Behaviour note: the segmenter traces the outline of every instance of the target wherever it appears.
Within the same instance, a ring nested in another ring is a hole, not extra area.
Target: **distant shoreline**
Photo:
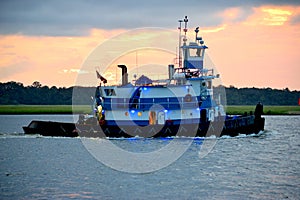
[[[0,114],[3,115],[15,114],[18,115],[29,114],[27,115],[34,114],[87,114],[91,114],[91,105],[79,105],[75,106],[69,105],[0,105]],[[300,106],[264,106],[264,115],[300,115]],[[254,112],[255,105],[227,105],[226,108],[226,113],[229,115],[242,115],[246,113],[244,112],[250,113],[250,111]]]

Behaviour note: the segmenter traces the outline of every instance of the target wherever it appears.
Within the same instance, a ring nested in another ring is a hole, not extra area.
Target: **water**
[[[300,133],[299,128],[300,116],[266,116],[266,130],[258,136],[241,136],[233,138],[225,137],[217,139],[209,138],[205,141],[200,138],[193,140],[188,138],[164,139],[144,139],[140,138],[109,140],[119,147],[135,152],[146,152],[154,150],[168,144],[174,140],[179,144],[191,141],[190,145],[185,153],[177,160],[163,169],[148,173],[127,173],[109,168],[94,158],[84,146],[81,138],[66,138],[34,136],[24,136],[20,127],[27,124],[33,119],[42,119],[47,120],[54,117],[58,121],[72,121],[72,116],[40,116],[2,116],[0,118],[0,176],[0,199],[300,199]],[[198,153],[206,141],[216,142],[209,154],[200,159]],[[97,143],[103,141],[96,139]]]

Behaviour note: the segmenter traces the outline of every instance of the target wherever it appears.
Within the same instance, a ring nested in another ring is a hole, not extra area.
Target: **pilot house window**
[[[201,49],[189,49],[190,53],[189,51],[191,57],[201,57],[202,56],[201,53],[202,55]]]
[[[104,89],[104,91],[107,97],[108,96],[116,96],[115,90],[113,89]]]

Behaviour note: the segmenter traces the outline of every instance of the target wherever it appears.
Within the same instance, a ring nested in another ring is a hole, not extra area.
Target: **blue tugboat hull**
[[[218,137],[221,136],[226,135],[234,137],[240,134],[256,134],[264,130],[264,126],[265,120],[264,118],[255,119],[254,116],[242,116],[235,118],[229,118],[224,121],[203,122],[196,124],[176,124],[154,125],[142,126],[134,125],[136,126],[128,125],[106,125],[106,124],[99,126],[96,121],[95,123],[76,124],[78,135],[82,137],[124,137],[124,138],[137,136],[142,137],[171,137],[175,136],[182,137],[208,137],[214,135]]]
[[[128,125],[110,125],[104,124],[100,126],[96,120],[92,118],[84,123],[68,123],[45,121],[40,121],[34,120],[27,126],[22,128],[26,134],[39,134],[45,136],[52,136],[75,137],[79,136],[82,137],[99,137],[103,138],[108,137],[133,137],[137,136],[142,137],[170,137],[175,136],[182,137],[180,136],[189,137],[207,137],[212,135],[219,136],[227,135],[230,136],[236,136],[239,134],[256,134],[264,130],[265,119],[261,117],[256,118],[252,116],[226,117],[225,121],[203,122],[196,124],[173,124],[141,126],[135,125],[136,126]]]

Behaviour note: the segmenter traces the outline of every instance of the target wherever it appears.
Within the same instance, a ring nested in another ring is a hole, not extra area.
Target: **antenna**
[[[183,22],[184,20],[184,27],[183,32],[184,30],[184,35],[186,38],[187,26],[187,22],[189,21],[187,17],[188,16],[185,16]]]
[[[198,26],[195,30],[196,35],[195,40],[196,43],[197,41],[198,35],[199,29],[199,28]]]
[[[183,29],[184,33],[184,37],[183,40],[184,44],[183,44],[185,47],[187,39],[186,36],[186,35],[188,28],[187,30],[187,25],[188,19],[186,15],[184,19],[185,20],[183,20],[185,24],[185,28]]]

